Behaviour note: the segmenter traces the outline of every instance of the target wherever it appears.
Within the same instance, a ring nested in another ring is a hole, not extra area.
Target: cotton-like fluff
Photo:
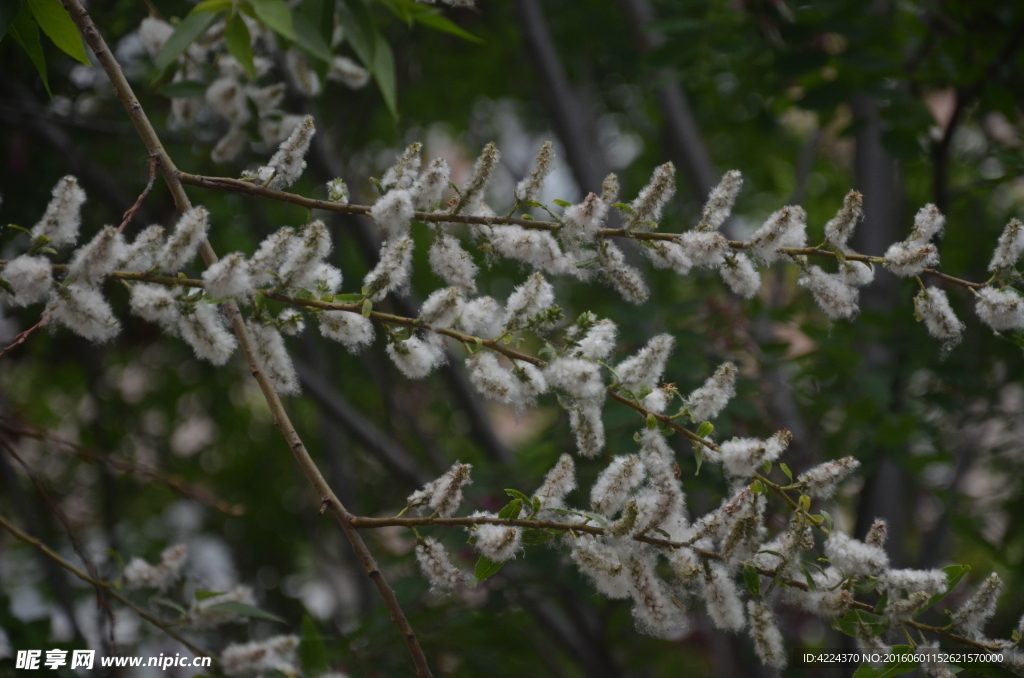
[[[952,614],[952,622],[953,626],[971,638],[978,639],[983,637],[984,626],[995,612],[1002,583],[997,573],[992,573],[982,584],[974,595]]]
[[[939,261],[937,249],[930,241],[935,237],[940,236],[945,223],[945,218],[935,205],[928,204],[917,213],[911,234],[905,241],[891,245],[885,255],[885,266],[900,277],[910,277],[920,274],[925,268],[937,265]]]
[[[471,335],[491,340],[501,334],[504,315],[504,310],[499,302],[490,297],[485,296],[476,298],[464,303],[461,314],[457,322],[459,328]]]
[[[133,557],[125,567],[123,572],[124,584],[129,590],[154,589],[165,591],[171,588],[180,578],[188,558],[188,551],[185,545],[175,545],[164,550],[161,554],[161,560],[159,564],[153,565],[138,557]]]
[[[517,184],[514,193],[515,198],[518,203],[537,200],[540,196],[544,181],[551,171],[554,158],[553,146],[550,141],[545,141],[541,146],[535,159],[533,170]]]
[[[425,377],[447,360],[446,355],[442,347],[437,344],[425,341],[416,335],[408,339],[396,341],[387,345],[386,352],[398,369],[407,377],[411,379],[420,379]]]
[[[890,598],[898,596],[903,592],[911,593],[923,592],[930,596],[945,592],[948,580],[946,573],[940,570],[890,569],[879,576],[879,587],[890,594]]]
[[[410,191],[403,189],[393,189],[377,200],[370,212],[371,217],[377,226],[383,230],[388,238],[392,238],[406,235],[409,231],[414,212],[414,208]]]
[[[256,176],[270,188],[279,190],[289,187],[299,178],[306,167],[305,157],[315,131],[314,122],[312,116],[306,116],[285,141],[281,145],[269,161],[268,165],[257,170]],[[295,51],[290,49],[289,54]]]
[[[650,241],[642,241],[641,252],[645,255],[655,268],[672,270],[679,275],[687,275],[692,268],[693,263],[683,247],[676,242],[660,240],[652,240]]]
[[[630,596],[632,588],[624,567],[621,563],[618,550],[589,534],[582,534],[574,540],[570,556],[579,569],[593,584],[599,593],[611,599],[623,599]]]
[[[841,252],[849,252],[848,242],[854,231],[858,222],[863,218],[863,195],[852,189],[846,196],[842,207],[833,218],[825,226],[825,236],[828,243]]]
[[[470,381],[479,393],[490,399],[507,404],[512,404],[516,401],[518,394],[518,389],[515,376],[501,365],[496,356],[491,352],[480,351],[468,357],[465,363],[467,368]]]
[[[231,162],[241,154],[248,144],[248,134],[246,130],[240,127],[232,126],[228,131],[215,145],[211,152],[211,160],[216,163],[224,163]]]
[[[26,306],[40,302],[46,299],[53,285],[52,270],[52,263],[44,257],[22,255],[10,261],[0,272],[0,278],[7,282],[14,291],[10,302],[16,306]]]
[[[941,340],[950,347],[959,343],[966,325],[957,318],[950,305],[947,295],[943,290],[933,287],[922,289],[914,299],[915,310],[918,319],[924,322],[929,332],[932,336]]]
[[[68,268],[68,277],[85,284],[95,284],[102,281],[105,276],[114,270],[115,266],[124,256],[125,246],[123,238],[114,226],[106,226],[87,244],[82,246],[75,253]]]
[[[444,191],[448,188],[451,174],[449,166],[446,160],[442,158],[435,158],[420,175],[410,190],[415,210],[426,211],[432,209],[443,199]]]
[[[836,275],[843,284],[854,287],[863,287],[873,282],[875,273],[873,264],[869,262],[848,259],[839,262]]]
[[[755,644],[755,649],[759,657],[764,664],[779,670],[785,668],[787,661],[783,639],[774,614],[768,607],[764,599],[758,598],[747,601],[747,609],[750,619],[750,632]]]
[[[562,226],[559,233],[564,241],[576,239],[586,242],[592,242],[596,233],[604,224],[608,209],[608,204],[592,192],[580,203],[566,208],[562,216]]]
[[[137,235],[131,244],[125,246],[123,258],[118,267],[122,270],[130,272],[144,272],[149,270],[155,265],[158,252],[163,248],[164,227],[155,224],[147,227]]]
[[[569,356],[587,358],[594,360],[603,360],[610,356],[614,350],[618,329],[616,324],[608,319],[602,319],[592,324],[586,331],[582,338],[576,339],[578,332],[578,326],[574,325],[567,333],[567,338],[574,344],[569,351]],[[589,318],[593,318],[592,313]]]
[[[97,343],[106,343],[120,332],[120,324],[106,300],[98,289],[86,286],[71,285],[55,289],[50,295],[47,311],[53,321],[66,327],[80,336]]]
[[[802,485],[804,494],[820,499],[827,499],[831,497],[839,484],[860,467],[860,462],[852,457],[847,456],[837,460],[824,463],[814,467],[797,477],[796,482]]]
[[[853,318],[859,311],[858,301],[859,297],[858,290],[846,283],[839,275],[827,273],[819,267],[811,265],[805,271],[803,277],[798,279],[798,284],[808,289],[812,294],[817,304],[830,319]]]
[[[572,457],[564,453],[546,475],[542,484],[532,496],[541,502],[542,508],[564,508],[565,497],[577,487],[575,464]]]
[[[720,444],[720,452],[715,453],[715,461],[723,466],[729,476],[739,479],[750,478],[765,461],[773,462],[778,459],[788,446],[793,436],[787,431],[782,431],[765,440],[750,438],[735,438]],[[709,457],[713,453],[708,451]]]
[[[920,667],[925,674],[934,678],[954,678],[958,674],[951,670],[947,662],[943,661],[939,658],[948,653],[942,651],[937,642],[930,642],[928,643],[921,643],[915,648],[914,652],[923,655]]]
[[[418,541],[415,548],[417,562],[423,574],[431,584],[433,590],[442,591],[450,591],[467,584],[469,580],[469,575],[452,563],[444,546],[432,537],[427,537]]]
[[[522,551],[522,531],[519,527],[491,524],[479,524],[472,531],[475,537],[474,547],[483,556],[494,562],[504,562],[514,558],[517,552]],[[494,518],[494,515],[482,512],[476,512],[470,517],[483,517]]]
[[[177,335],[180,318],[180,312],[178,308],[176,291],[164,287],[160,285],[140,283],[132,286],[129,299],[129,303],[132,313],[147,321],[157,324],[165,331]]]
[[[446,473],[410,495],[407,499],[408,507],[421,507],[428,506],[442,518],[452,517],[463,501],[462,487],[471,483],[470,476],[472,465],[456,461]]]
[[[280,393],[287,395],[298,395],[301,391],[299,380],[281,334],[275,327],[269,326],[256,321],[250,321],[246,323],[251,339],[251,344],[263,374],[275,389]]]
[[[245,125],[251,118],[246,94],[242,84],[234,77],[222,77],[212,82],[205,92],[205,100],[215,112],[234,126]]]
[[[630,555],[626,563],[627,575],[631,585],[631,593],[634,604],[632,612],[636,626],[639,631],[663,638],[679,637],[686,630],[685,621],[678,607],[674,604],[663,580],[658,576],[656,571],[657,561],[655,555],[634,553]]]
[[[334,56],[331,62],[327,75],[327,79],[331,81],[340,83],[351,89],[361,89],[369,82],[370,74],[367,70],[348,57],[340,56]]]
[[[411,188],[418,175],[421,162],[422,143],[414,142],[407,147],[398,157],[395,163],[386,171],[381,180],[381,185],[386,192],[396,189],[401,189],[405,190]]]
[[[167,40],[174,32],[174,26],[164,21],[151,17],[145,17],[139,25],[138,34],[141,41],[151,58],[155,59],[165,45]]]
[[[1024,328],[1024,298],[1011,288],[997,289],[990,287],[985,287],[976,293],[976,313],[981,320],[995,331],[1006,331]]]
[[[574,435],[578,452],[583,456],[590,458],[597,456],[603,449],[606,441],[605,431],[601,414],[601,401],[597,399],[582,400],[576,407],[569,410],[569,419],[570,427]]]
[[[637,455],[615,456],[607,467],[601,472],[591,488],[590,500],[592,508],[597,512],[609,518],[613,516],[621,510],[630,494],[642,483],[646,472],[644,466]]]
[[[636,390],[642,387],[653,389],[664,373],[667,361],[675,346],[675,340],[671,335],[663,334],[654,337],[635,355],[618,364],[615,370],[619,381],[624,387],[630,390]]]
[[[371,301],[380,301],[391,292],[404,290],[407,285],[411,274],[412,258],[414,244],[412,239],[407,236],[401,238],[385,241],[380,252],[378,264],[364,277],[363,284],[368,290]]]
[[[743,298],[751,298],[757,294],[761,286],[760,276],[750,259],[744,253],[737,253],[725,258],[723,263],[719,268],[719,272],[723,280],[733,293]]]
[[[697,225],[696,231],[717,231],[729,217],[736,199],[742,187],[743,180],[740,171],[732,170],[725,173],[720,182],[711,192],[703,210],[702,221]]]
[[[599,259],[601,263],[601,272],[605,280],[627,301],[634,304],[640,304],[646,301],[650,294],[648,286],[637,269],[627,264],[623,252],[615,245],[609,241],[605,240],[599,243]]]
[[[290,246],[288,252],[281,265],[279,274],[282,281],[288,287],[307,287],[311,286],[317,267],[329,254],[332,248],[330,234],[324,222],[317,220],[306,225],[300,232],[297,237],[290,240]]]
[[[300,642],[299,636],[281,635],[262,640],[241,644],[230,644],[223,650],[220,660],[221,667],[225,674],[232,678],[254,678],[273,671],[278,671],[287,675],[298,675],[302,671],[296,658]]]
[[[308,98],[314,98],[320,94],[322,87],[318,73],[311,67],[304,53],[296,47],[292,47],[285,52],[284,64],[290,74],[296,90],[302,95]]]
[[[223,299],[247,296],[254,288],[249,271],[249,265],[241,252],[235,252],[224,256],[203,272],[202,276],[207,294],[216,299]]]
[[[637,230],[646,231],[651,229],[652,223],[660,220],[664,206],[672,197],[675,193],[675,168],[673,163],[669,162],[656,168],[650,180],[630,205],[630,209],[626,213],[624,219],[624,226],[626,230]]]
[[[181,215],[173,231],[167,239],[156,258],[156,265],[158,269],[168,272],[175,272],[179,270],[193,258],[201,243],[206,237],[209,227],[209,214],[206,208],[199,206],[190,209]]]
[[[540,273],[534,273],[523,283],[515,288],[507,300],[503,322],[504,330],[511,331],[523,328],[531,317],[551,307],[554,303],[554,289],[544,278]]]
[[[188,623],[191,627],[199,629],[210,629],[230,623],[242,624],[248,622],[249,618],[235,613],[216,608],[223,603],[238,603],[254,607],[257,605],[252,589],[247,586],[237,586],[230,591],[194,601],[188,612]]]
[[[781,248],[797,248],[806,246],[806,213],[804,209],[798,206],[787,206],[769,216],[765,223],[754,233],[748,242],[748,249],[755,258],[767,264],[771,264],[779,257]]]
[[[297,336],[303,332],[305,328],[305,320],[303,314],[295,308],[285,308],[277,317],[275,323],[281,333],[288,336]]]
[[[855,539],[837,530],[833,530],[824,545],[825,553],[832,565],[848,576],[874,576],[889,568],[889,560],[887,555],[881,547],[865,543]]]
[[[284,227],[265,237],[249,261],[250,265],[250,274],[256,286],[262,286],[275,279],[271,273],[278,270],[291,249],[292,241],[295,236],[294,230],[290,227]]]
[[[182,314],[179,326],[182,339],[191,346],[198,357],[218,366],[226,363],[237,346],[236,338],[226,327],[217,306],[213,304],[196,303],[192,312]]]
[[[431,269],[449,285],[463,290],[468,293],[476,293],[475,279],[480,269],[475,263],[471,255],[463,249],[458,239],[450,234],[442,233],[434,241],[430,248],[428,257]]]
[[[483,192],[500,158],[500,154],[495,144],[491,142],[486,145],[474,165],[472,174],[462,187],[459,201],[453,209],[454,214],[464,210],[475,211],[482,201]]]
[[[643,408],[651,412],[662,414],[672,399],[672,394],[664,388],[659,388],[652,391],[642,398],[640,403]]]
[[[544,370],[544,375],[549,385],[563,391],[568,394],[585,400],[600,400],[604,398],[605,392],[605,387],[600,375],[599,366],[595,363],[583,358],[562,357],[551,362]]]
[[[516,225],[491,227],[490,244],[493,251],[504,257],[526,263],[546,273],[554,275],[577,275],[578,271],[572,259],[568,257],[561,251],[555,238],[548,232],[527,229]]]
[[[704,584],[699,590],[704,600],[709,617],[717,628],[728,631],[739,631],[745,626],[746,620],[743,605],[737,585],[730,576],[728,568],[724,564],[717,562],[713,562],[708,565],[705,573]]]
[[[52,190],[52,197],[41,219],[32,229],[33,238],[44,236],[48,238],[51,245],[55,247],[74,244],[77,240],[81,221],[81,208],[86,199],[85,191],[79,186],[76,177],[69,175],[60,179]]]
[[[678,236],[678,240],[685,254],[691,261],[694,266],[701,268],[716,268],[722,265],[726,255],[729,251],[728,241],[718,232],[687,231]]]
[[[991,261],[988,267],[989,271],[994,272],[1011,269],[1015,266],[1024,250],[1024,226],[1019,219],[1014,218],[1007,223],[999,239]]]
[[[449,328],[461,314],[463,302],[462,291],[456,287],[449,287],[436,290],[424,301],[420,310],[420,320],[434,328]]]
[[[338,177],[328,181],[326,185],[328,201],[339,204],[348,204],[350,197],[348,186],[342,178]]]
[[[639,513],[638,522],[640,533],[656,528],[660,528],[671,535],[675,527],[685,528],[687,521],[685,513],[685,496],[680,483],[674,472],[675,455],[659,431],[655,430],[644,430],[641,434],[641,447],[639,456],[647,472],[647,483],[635,497]]]
[[[705,421],[716,417],[725,407],[735,394],[736,367],[731,363],[727,362],[718,367],[713,375],[699,388],[691,393],[684,401],[684,407],[689,410],[691,418],[695,423]]]

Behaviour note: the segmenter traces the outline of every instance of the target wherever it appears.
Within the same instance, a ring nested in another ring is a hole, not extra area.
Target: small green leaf
[[[519,499],[515,499],[501,509],[498,515],[499,518],[506,519],[511,519],[513,520],[518,518],[523,505],[523,501]]]
[[[218,13],[226,11],[232,8],[232,0],[204,0],[191,9],[190,14],[205,13]]]
[[[199,601],[218,596],[224,595],[224,592],[206,591],[201,590],[197,590],[194,594],[197,601]]]
[[[40,39],[38,27],[32,18],[31,12],[26,4],[10,26],[9,32],[14,39],[26,52],[41,78],[48,95],[52,97],[48,79],[46,63]]]
[[[330,667],[324,642],[315,624],[308,614],[304,614],[301,623],[301,638],[299,648],[299,655],[304,676],[322,676],[328,673]]]
[[[282,618],[260,609],[246,604],[235,601],[225,601],[227,602],[218,603],[207,608],[208,610],[230,613],[282,623],[287,623]]]
[[[361,313],[364,318],[369,318],[372,313],[373,307],[372,301],[368,298],[363,301],[361,309]]]
[[[182,81],[171,83],[159,89],[159,93],[169,98],[184,98],[199,97],[204,94],[208,86],[206,83],[194,81]]]
[[[652,412],[646,415],[645,423],[647,430],[655,430],[658,426],[658,421],[656,417]]]
[[[762,468],[763,475],[768,476],[771,472],[773,465],[771,461],[765,460],[762,464],[761,468]]]
[[[189,613],[186,609],[176,602],[159,596],[153,596],[150,600],[151,603],[173,610],[179,613],[182,617],[186,617]]]
[[[41,29],[59,49],[76,60],[86,65],[91,65],[85,50],[81,37],[76,26],[67,11],[58,0],[26,0],[33,16]]]
[[[521,500],[524,504],[529,505],[531,504],[531,499],[521,492],[517,490],[509,488],[507,488],[504,490],[511,498]]]
[[[699,476],[699,472],[703,462],[703,454],[702,447],[699,443],[695,443],[693,447],[696,466],[695,476]]]
[[[930,598],[926,608],[929,608],[953,591],[959,582],[972,568],[968,565],[951,565],[944,568],[943,569],[947,577],[947,583],[946,590],[942,593],[935,595]]]
[[[707,421],[703,421],[699,426],[696,432],[696,435],[701,438],[705,438],[709,436],[714,430],[714,425]]]
[[[622,211],[623,211],[629,214],[633,214],[633,210],[630,205],[623,203],[619,202],[617,203],[613,203],[613,207],[615,207]]]
[[[819,511],[824,520],[825,525],[829,532],[833,532],[834,523],[833,519],[829,513],[823,509]]]
[[[251,37],[248,29],[240,14],[234,12],[227,21],[224,31],[224,39],[229,52],[242,66],[251,77],[255,78],[256,74],[251,46]]]
[[[800,569],[803,574],[804,574],[806,582],[810,591],[817,591],[817,586],[809,570],[805,566],[801,566]]]
[[[445,17],[437,10],[414,14],[413,18],[416,22],[434,29],[454,35],[470,42],[479,43],[483,43],[482,39],[469,33],[453,22]]]
[[[767,490],[766,488],[760,480],[754,480],[750,486],[751,491],[755,494],[765,494]]]
[[[760,596],[760,580],[759,575],[754,567],[749,564],[745,564],[743,571],[744,582],[748,591],[755,596]]]
[[[360,60],[367,69],[372,71],[376,42],[375,36],[376,30],[366,4],[360,0],[342,0],[337,6],[337,12],[338,18],[345,32],[346,38]]]
[[[282,0],[248,0],[259,20],[272,30],[294,42],[296,38],[293,25],[293,16],[287,4]]]
[[[524,530],[522,536],[522,543],[526,545],[538,545],[550,541],[553,536],[552,532],[545,530],[539,530],[531,529],[529,530]]]
[[[219,15],[208,13],[201,13],[199,14],[191,14],[183,20],[168,39],[154,61],[158,73],[162,74],[188,47],[192,43],[208,29]]]
[[[780,467],[783,472],[788,478],[792,483],[793,479],[793,475],[792,472],[789,468],[785,463],[780,463]]]
[[[293,19],[293,25],[295,36],[295,44],[311,56],[329,64],[333,57],[330,47],[314,24],[301,14],[294,14]]]
[[[800,495],[798,502],[798,508],[806,512],[810,508],[811,502],[811,498],[807,495]]]
[[[551,201],[556,205],[565,208],[572,206],[572,203],[564,200],[559,199],[555,199]]]
[[[505,562],[495,562],[481,555],[478,559],[474,569],[474,574],[477,584],[496,574],[503,566]]]

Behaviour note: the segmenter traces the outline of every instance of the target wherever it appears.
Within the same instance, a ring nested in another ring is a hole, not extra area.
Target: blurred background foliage
[[[1021,93],[1024,89],[1024,4],[1010,0],[886,1],[680,0],[650,4],[643,0],[481,2],[476,9],[444,9],[443,15],[479,41],[402,20],[401,3],[358,1],[393,50],[397,118],[377,87],[354,90],[331,84],[314,100],[289,91],[286,110],[315,115],[319,141],[296,192],[323,198],[325,180],[344,175],[358,203],[373,200],[370,184],[412,140],[449,159],[458,183],[484,142],[497,140],[505,156],[488,201],[501,213],[541,140],[554,139],[561,159],[544,199],[580,200],[609,169],[619,173],[628,200],[643,186],[654,166],[672,158],[682,168],[678,193],[661,229],[689,229],[708,189],[706,173],[739,168],[746,180],[729,232],[742,238],[784,203],[805,205],[813,244],[851,187],[866,193],[859,248],[873,255],[905,234],[918,207],[934,201],[949,217],[940,252],[945,272],[980,282],[1002,226],[1024,203]],[[786,462],[795,470],[852,453],[865,467],[837,501],[836,521],[861,534],[876,514],[891,521],[890,555],[896,565],[930,568],[961,561],[974,567],[961,596],[993,569],[1005,580],[1005,595],[991,633],[1007,637],[1024,600],[1024,375],[1021,348],[980,326],[964,289],[949,288],[955,310],[969,324],[963,343],[945,355],[913,316],[913,285],[880,273],[856,322],[830,324],[798,287],[793,266],[780,265],[764,274],[763,294],[748,303],[731,296],[716,277],[647,271],[652,300],[634,308],[604,288],[555,282],[568,318],[588,309],[618,322],[623,356],[657,332],[671,332],[679,344],[666,375],[686,393],[726,358],[741,366],[740,392],[718,423],[718,436],[758,435],[789,427],[796,437]],[[221,370],[195,360],[188,348],[128,314],[124,289],[107,288],[126,328],[113,344],[95,347],[64,331],[38,334],[0,363],[0,431],[50,488],[110,579],[118,575],[117,560],[103,551],[153,560],[171,543],[190,545],[190,580],[209,591],[251,585],[262,607],[288,622],[254,621],[202,639],[208,647],[298,628],[305,614],[324,640],[331,665],[354,676],[409,676],[411,666],[386,613],[333,523],[316,516],[316,501],[292,460],[240,355]],[[457,460],[475,464],[467,505],[493,511],[505,503],[503,487],[531,492],[559,455],[573,447],[565,415],[550,396],[525,416],[477,402],[457,364],[418,383],[397,376],[379,343],[356,358],[310,331],[290,341],[307,393],[286,403],[304,439],[350,510],[363,515],[394,515],[410,491]],[[562,676],[761,675],[748,641],[717,634],[697,611],[691,634],[673,643],[636,634],[627,605],[595,596],[563,556],[536,546],[483,585],[452,601],[434,597],[414,566],[411,534],[385,529],[369,537],[439,676]],[[74,172],[87,188],[84,236],[119,218],[147,182],[147,157],[108,85],[44,41],[53,98],[49,98],[27,55],[10,39],[0,42],[0,222],[32,226],[58,177]],[[91,591],[39,565],[33,552],[0,538],[0,623],[15,648],[96,643],[98,619]],[[250,253],[267,232],[307,220],[305,209],[253,198],[188,189],[212,214],[214,249]],[[223,126],[167,127],[169,100],[149,85],[153,65],[142,57],[136,91],[182,171],[233,177],[265,156],[249,151],[230,164],[214,164],[209,153]],[[11,433],[17,420],[99,453],[155,467],[245,510],[219,511],[160,485],[74,456],[67,446]],[[73,559],[68,540],[19,466],[5,454],[0,508]],[[334,255],[351,292],[376,258],[377,237],[359,217],[331,215]],[[690,448],[673,437],[693,514],[715,506],[727,487],[717,468],[696,475]],[[150,3],[118,0],[89,7],[109,43],[127,45]],[[797,647],[841,647],[840,636],[814,617],[784,609],[786,634]],[[392,308],[408,315],[440,282],[426,264],[426,231],[413,231],[419,243],[412,296]],[[608,405],[609,455],[633,452],[636,414]],[[129,619],[117,628],[123,644],[155,653],[178,650],[155,631]],[[504,299],[525,272],[504,261],[481,274],[481,293]],[[159,181],[135,224],[174,222],[173,201]],[[1,344],[38,320],[38,309],[2,309]],[[679,110],[664,104],[673,90],[697,136],[679,148]],[[185,17],[189,3],[154,0],[163,17]],[[462,534],[430,531],[472,562]],[[788,675],[842,675],[843,668],[796,666]],[[0,234],[2,259],[24,247],[13,231]],[[602,464],[581,461],[581,486],[587,488]],[[334,52],[358,57],[346,40]]]

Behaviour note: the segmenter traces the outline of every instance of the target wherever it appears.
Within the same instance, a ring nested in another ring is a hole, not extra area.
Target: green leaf
[[[301,638],[299,648],[299,655],[304,676],[321,676],[327,674],[330,668],[325,645],[315,624],[308,614],[304,614],[301,623]]]
[[[2,0],[0,3],[0,41],[5,36],[22,9],[24,0]]]
[[[332,40],[335,21],[335,0],[303,0],[296,9],[296,15],[302,16],[306,22],[318,28],[318,32],[325,44],[330,46]]]
[[[369,318],[372,313],[373,307],[372,301],[368,298],[363,300],[361,308],[361,313],[364,318]]]
[[[494,562],[484,556],[480,556],[477,561],[474,571],[475,580],[479,583],[496,574],[503,566],[505,562]]]
[[[744,566],[743,573],[744,582],[748,591],[755,596],[760,596],[760,580],[759,575],[756,570],[752,565],[748,564]]]
[[[179,613],[182,617],[186,617],[189,613],[186,609],[176,602],[159,596],[155,596],[150,599],[151,603],[173,610]]]
[[[766,494],[767,490],[763,483],[759,480],[754,480],[750,485],[751,491],[755,494]]]
[[[829,532],[833,532],[834,523],[833,519],[829,513],[823,509],[819,511],[821,515],[824,519],[825,525]]]
[[[498,515],[499,518],[506,519],[517,519],[521,511],[523,505],[523,501],[519,499],[515,499],[501,509]]]
[[[286,623],[284,619],[255,607],[235,601],[228,601],[219,603],[206,608],[210,610],[236,614],[249,617],[268,620],[282,623]]]
[[[565,208],[572,206],[572,203],[564,200],[559,199],[555,199],[551,202],[558,206]]]
[[[188,47],[192,43],[208,29],[217,18],[217,14],[207,13],[188,15],[178,26],[169,38],[154,61],[158,74],[162,74]]]
[[[60,50],[83,64],[91,66],[81,36],[67,11],[58,0],[26,0],[34,18],[42,30]]]
[[[972,568],[968,565],[951,565],[942,569],[947,575],[947,583],[946,590],[942,593],[932,596],[929,600],[927,605],[924,609],[929,608],[938,602],[954,590],[959,582]]]
[[[711,434],[714,430],[714,425],[707,421],[701,423],[696,432],[697,437],[705,438]]]
[[[337,6],[337,12],[339,20],[345,32],[346,38],[360,60],[367,69],[372,71],[376,42],[375,36],[376,32],[372,19],[366,6],[361,0],[342,0]]]
[[[218,13],[230,10],[232,8],[233,4],[231,0],[205,0],[198,4],[191,10],[190,14],[205,13]]]
[[[424,12],[420,12],[413,15],[413,19],[419,23],[439,31],[451,34],[470,42],[481,44],[484,42],[481,38],[473,35],[442,15],[439,10],[429,10]]]
[[[625,203],[617,202],[618,203],[613,203],[613,207],[615,207],[622,211],[623,211],[629,214],[633,214],[633,210],[631,206]]]
[[[543,530],[534,530],[524,530],[522,536],[522,543],[526,545],[537,545],[545,543],[551,540],[554,535],[551,531]]]
[[[506,488],[504,491],[512,498],[521,500],[524,504],[529,505],[531,504],[531,499],[521,492],[517,490],[509,488]]]
[[[392,50],[386,40],[378,32],[375,37],[376,40],[373,65],[371,70],[381,92],[386,104],[394,119],[398,119],[395,68]]]
[[[645,425],[648,430],[653,430],[658,428],[658,421],[653,413],[648,413],[645,419]]]
[[[295,36],[295,44],[310,55],[329,64],[333,57],[332,53],[328,44],[324,39],[317,28],[301,14],[296,14],[292,17]]]
[[[202,96],[208,87],[206,83],[191,81],[181,81],[168,84],[158,90],[162,95],[169,98],[186,98]]]
[[[779,465],[781,469],[790,481],[791,483],[793,480],[793,476],[792,472],[789,468],[785,463],[780,463]]]
[[[841,617],[832,618],[832,627],[836,630],[852,637],[857,637],[862,626],[867,626],[873,635],[879,635],[889,628],[889,623],[882,617],[878,615],[860,610],[849,610]]]
[[[16,42],[25,50],[40,76],[48,95],[52,97],[52,93],[49,86],[45,58],[41,44],[38,28],[27,5],[22,9],[9,28],[9,32]]]
[[[694,455],[696,466],[695,476],[699,476],[699,472],[701,468],[703,461],[703,455],[702,446],[698,442],[693,444]]]
[[[197,590],[194,594],[197,601],[199,601],[218,596],[224,595],[224,592],[207,591]]]
[[[810,591],[817,591],[817,587],[815,581],[812,576],[809,570],[805,566],[801,566],[800,569],[803,574],[804,574],[806,582]]]
[[[248,29],[239,13],[233,13],[227,21],[224,31],[224,39],[229,52],[243,67],[250,76],[255,78],[256,74],[251,46],[251,37]]]
[[[292,41],[296,40],[293,24],[293,16],[287,4],[282,0],[248,0],[259,20],[273,31]]]

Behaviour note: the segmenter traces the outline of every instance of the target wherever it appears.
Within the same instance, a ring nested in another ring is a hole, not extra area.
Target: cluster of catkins
[[[884,548],[887,527],[877,520],[863,542],[832,528],[822,547],[828,564],[823,567],[814,547],[813,522],[795,515],[788,528],[772,536],[765,522],[766,496],[750,480],[765,463],[777,460],[790,442],[786,431],[764,440],[734,438],[704,452],[707,461],[721,466],[733,489],[720,506],[691,523],[682,485],[674,468],[674,453],[657,427],[638,432],[639,451],[613,457],[590,488],[588,508],[569,506],[568,496],[578,489],[574,459],[566,453],[557,461],[531,499],[533,518],[567,525],[562,537],[547,544],[562,550],[602,596],[630,600],[637,630],[672,639],[687,634],[689,610],[698,602],[716,627],[732,633],[747,630],[763,663],[781,670],[788,656],[774,608],[781,604],[832,619],[852,608],[854,584],[870,582],[887,601],[881,613],[892,629],[912,619],[929,606],[932,597],[948,592],[947,574],[940,570],[892,569]],[[1004,666],[1024,670],[1024,652],[1012,649],[1013,642],[985,639],[982,628],[994,612],[1001,582],[994,573],[950,619],[955,632],[1004,651]],[[506,562],[522,552],[526,527],[501,524],[496,514],[477,511],[468,516],[482,521],[467,528],[475,552],[494,562]],[[471,466],[456,462],[446,474],[409,496],[407,505],[438,518],[453,518],[463,500],[462,488],[470,482]],[[474,577],[453,561],[440,540],[420,536],[414,551],[421,571],[437,592],[453,591],[469,585]],[[849,457],[819,465],[796,477],[790,489],[826,501],[859,464]],[[718,373],[686,401],[713,417],[732,396],[732,383]],[[882,638],[866,630],[859,640],[865,648],[883,652],[889,651]],[[950,676],[944,663],[924,666],[930,676]],[[603,526],[602,535],[568,528],[580,525]],[[759,585],[746,581],[752,569]]]
[[[228,162],[236,158],[249,146],[251,137],[260,139],[251,145],[256,152],[265,152],[280,144],[303,121],[303,116],[285,112],[281,107],[286,95],[286,81],[291,84],[294,91],[306,97],[315,97],[322,91],[323,85],[317,71],[310,66],[304,53],[295,45],[281,53],[275,34],[242,11],[236,14],[245,22],[250,37],[254,71],[251,75],[228,51],[225,41],[225,21],[218,20],[178,58],[171,87],[195,83],[206,88],[201,96],[171,97],[171,126],[179,127],[199,125],[227,130],[215,144],[211,156],[215,162]],[[174,26],[159,18],[146,17],[135,33],[149,57],[155,60],[175,30]],[[353,89],[363,88],[368,82],[371,75],[366,69],[348,57],[334,55],[326,74],[327,79]],[[335,47],[344,40],[344,30],[337,26],[330,46]]]

